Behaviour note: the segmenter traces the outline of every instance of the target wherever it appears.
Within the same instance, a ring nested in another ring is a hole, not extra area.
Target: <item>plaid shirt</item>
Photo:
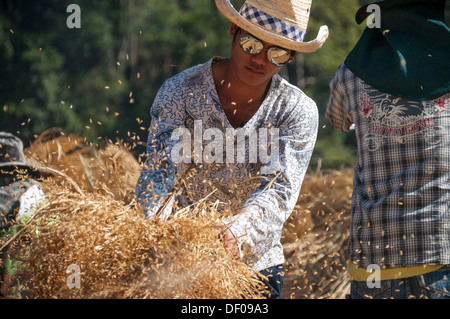
[[[256,271],[284,263],[281,241],[282,227],[294,209],[316,140],[318,124],[318,112],[315,102],[278,75],[273,77],[265,100],[250,120],[240,129],[247,137],[268,128],[279,135],[273,138],[278,145],[278,150],[272,146],[272,137],[267,136],[266,141],[260,139],[260,134],[256,143],[246,140],[244,149],[230,150],[225,142],[218,146],[215,141],[224,141],[223,136],[229,136],[233,129],[222,107],[216,90],[212,73],[212,64],[219,58],[213,58],[205,64],[191,68],[166,81],[159,91],[151,108],[151,121],[147,152],[148,156],[136,186],[136,198],[145,209],[146,216],[151,217],[167,196],[177,180],[192,162],[197,163],[181,184],[172,207],[184,208],[206,198],[213,203],[219,202],[218,210],[236,212],[234,216],[225,221],[236,238],[243,260]],[[188,154],[186,162],[175,164],[173,153],[179,143],[171,137],[177,129],[187,130],[194,139],[194,160]],[[250,160],[252,147],[259,152],[266,149],[268,154],[279,155],[278,165],[272,165],[272,159],[265,165],[259,156],[257,161]],[[198,143],[204,154],[195,154]],[[209,155],[217,158],[212,161],[206,161]],[[216,135],[206,137],[208,130]],[[196,135],[204,138],[199,141],[195,140]],[[269,167],[268,171],[263,174],[263,169]],[[242,162],[239,157],[247,159]]]
[[[330,84],[331,93],[326,116],[337,130],[345,132],[355,129],[358,145],[354,175],[349,255],[352,262],[359,266],[366,267],[371,264],[377,264],[388,268],[432,264],[450,264],[450,93],[434,100],[426,101],[407,100],[385,94],[371,87],[352,73],[345,65],[341,65]]]

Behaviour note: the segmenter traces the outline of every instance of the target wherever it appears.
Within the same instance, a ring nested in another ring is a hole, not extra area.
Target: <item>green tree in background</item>
[[[149,110],[160,85],[169,77],[189,67],[206,61],[215,55],[229,57],[231,40],[229,34],[230,22],[219,13],[213,0],[42,0],[36,1],[14,0],[0,0],[0,129],[18,134],[27,143],[46,129],[57,126],[95,142],[98,138],[119,139],[136,144],[136,155],[144,152],[149,122]],[[320,26],[327,24],[331,34],[323,47],[313,54],[300,54],[280,74],[288,80],[301,88],[316,101],[321,115],[318,141],[312,159],[312,168],[321,163],[323,168],[337,168],[354,164],[355,134],[343,134],[335,132],[324,117],[329,91],[328,83],[358,39],[364,28],[355,24],[354,15],[360,4],[358,0],[314,0],[305,41],[315,37]],[[72,2],[81,8],[81,28],[69,28],[66,22],[71,13],[65,11]],[[238,9],[245,0],[232,0],[233,5]]]

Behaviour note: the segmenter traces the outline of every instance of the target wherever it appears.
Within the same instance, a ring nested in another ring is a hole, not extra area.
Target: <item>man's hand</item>
[[[228,254],[231,259],[239,259],[239,251],[238,247],[237,242],[233,234],[227,227],[224,223],[218,222],[216,224],[216,230],[218,233],[219,238],[224,244],[224,246]]]

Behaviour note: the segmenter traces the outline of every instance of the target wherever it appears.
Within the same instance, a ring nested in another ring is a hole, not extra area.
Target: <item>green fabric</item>
[[[371,86],[380,91],[404,98],[418,100],[431,100],[450,92],[450,30],[445,23],[445,0],[391,0],[378,3],[381,9],[380,19],[382,28],[366,28],[357,44],[345,60],[345,65],[356,75]]]

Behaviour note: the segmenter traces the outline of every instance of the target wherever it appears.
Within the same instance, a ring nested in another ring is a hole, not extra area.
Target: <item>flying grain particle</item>
[[[60,101],[60,102],[63,106],[65,103],[65,101]]]
[[[237,109],[234,109],[233,114],[234,116],[236,113]]]
[[[122,84],[122,81],[120,80],[117,81],[119,82],[117,83]]]
[[[107,90],[111,88],[109,86],[105,86],[105,90],[106,88]]]
[[[9,30],[11,34],[15,34],[14,33],[13,29],[11,29]]]
[[[117,66],[120,66],[120,62],[118,60],[116,63]]]
[[[236,105],[236,102],[231,102],[232,105]]]
[[[387,29],[382,32],[383,36],[390,32],[390,31],[391,30]]]
[[[6,105],[3,106],[3,111],[6,112],[7,112],[8,108],[8,106]]]
[[[140,80],[140,73],[138,72],[136,76],[138,80],[139,78]]]

